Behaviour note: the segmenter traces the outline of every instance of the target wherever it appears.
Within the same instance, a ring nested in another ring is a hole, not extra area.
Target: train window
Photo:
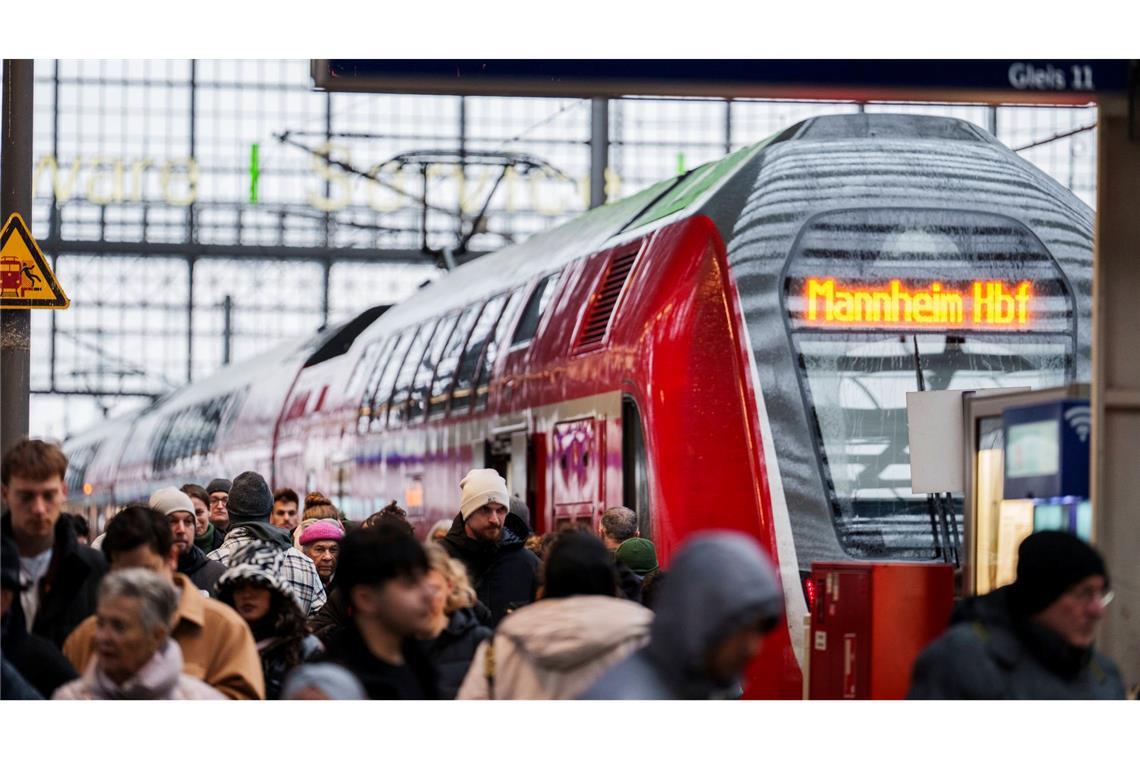
[[[388,403],[396,376],[406,356],[408,347],[416,332],[416,328],[412,328],[399,335],[392,343],[390,349],[386,352],[389,356],[381,362],[385,367],[379,375],[371,393],[369,406],[371,417],[371,429],[382,429],[387,416]]]
[[[495,327],[495,333],[487,344],[487,350],[483,352],[483,357],[479,364],[479,377],[475,383],[475,409],[482,409],[487,407],[487,395],[490,385],[492,372],[495,368],[495,362],[500,351],[506,343],[507,330],[511,330],[511,325],[522,304],[522,290],[513,294],[503,310],[503,316]]]
[[[390,337],[375,341],[368,345],[357,362],[345,386],[345,398],[355,399],[362,408],[365,402],[365,394],[373,385],[372,379],[382,370],[381,361],[384,357],[384,352],[391,339]]]
[[[157,428],[152,438],[152,465],[156,473],[164,472],[186,464],[188,460],[205,457],[213,451],[227,411],[239,403],[245,392],[228,394],[180,409],[163,420]]]
[[[101,443],[93,443],[75,450],[68,452],[68,467],[65,480],[71,500],[78,500],[84,496],[83,487],[85,483],[85,474]]]
[[[425,413],[435,371],[441,356],[450,339],[460,315],[456,314],[442,318],[436,330],[434,336],[415,377],[412,393],[406,409],[406,418],[410,421],[422,418]]]
[[[522,290],[513,293],[503,310],[502,316],[496,325],[495,329],[489,340],[478,364],[478,374],[476,378],[474,409],[480,410],[486,407],[489,387],[495,362],[498,356],[500,348],[504,345],[507,334],[522,303]]]
[[[542,316],[554,293],[559,273],[552,273],[541,280],[535,288],[527,303],[513,337],[511,343],[512,348],[518,347],[532,340],[536,333]]]
[[[652,525],[650,509],[648,460],[640,414],[635,401],[629,395],[622,398],[622,453],[623,497],[624,505],[636,512],[640,537],[652,540]]]
[[[467,409],[471,406],[475,384],[482,356],[496,326],[500,321],[500,316],[504,311],[503,307],[507,300],[507,295],[500,295],[488,301],[482,310],[472,330],[456,370],[456,377],[449,407],[454,410]],[[513,302],[519,299],[518,292],[510,297]]]
[[[407,416],[404,408],[409,400],[414,380],[426,359],[426,355],[436,324],[430,322],[423,325],[411,343],[404,362],[397,375],[389,407],[388,420],[389,425],[397,424],[406,420]]]
[[[461,354],[475,323],[481,312],[482,304],[477,303],[467,308],[459,318],[436,365],[436,371],[430,391],[428,407],[429,415],[446,410],[449,392],[458,366]]]
[[[1065,384],[1072,341],[1067,336],[963,335],[873,335],[863,334],[823,335],[793,334],[816,430],[840,536],[848,551],[858,556],[901,556],[929,558],[934,548],[925,496],[911,494],[905,394],[918,390],[918,372],[927,391],[1028,386],[1036,389]]]

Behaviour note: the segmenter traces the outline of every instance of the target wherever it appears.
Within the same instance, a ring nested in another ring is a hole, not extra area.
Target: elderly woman
[[[433,589],[432,607],[434,636],[421,642],[425,653],[437,670],[440,698],[454,699],[480,643],[492,635],[492,631],[482,623],[476,613],[477,596],[468,579],[466,568],[460,561],[450,557],[440,546],[430,543],[425,546],[429,562],[429,570],[426,580]]]
[[[149,569],[134,568],[113,572],[104,577],[99,587],[94,638],[95,654],[82,677],[59,688],[52,699],[150,699],[165,700],[224,699],[223,695],[203,682],[182,672],[183,661],[180,647],[170,636],[170,622],[177,605],[174,588],[166,578]]]

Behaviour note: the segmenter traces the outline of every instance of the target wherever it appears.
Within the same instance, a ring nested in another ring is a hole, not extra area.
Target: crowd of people
[[[438,523],[420,541],[405,511],[394,502],[359,523],[350,522],[324,494],[271,488],[258,472],[155,490],[145,503],[125,505],[95,537],[86,523],[65,512],[67,457],[52,443],[25,439],[3,456],[3,697],[70,699],[703,699],[739,697],[744,670],[784,614],[783,592],[772,564],[755,539],[736,532],[706,531],[688,539],[663,571],[653,543],[639,534],[636,513],[620,506],[603,512],[597,532],[574,522],[540,536],[531,531],[529,511],[494,469],[473,469],[458,484],[455,518]],[[1120,697],[1124,691],[1115,665],[1093,649],[1092,636],[1107,596],[1107,572],[1095,550],[1074,537],[1039,533],[1023,544],[1017,584],[998,598],[969,600],[948,631],[918,659],[912,697],[1041,696]]]

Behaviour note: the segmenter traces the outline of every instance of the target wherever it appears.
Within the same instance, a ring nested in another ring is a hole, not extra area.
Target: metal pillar
[[[590,205],[591,209],[606,203],[606,171],[608,167],[609,149],[609,101],[605,98],[593,98],[591,102],[591,124]]]
[[[196,59],[191,59],[190,63],[189,86],[189,109],[188,113],[189,123],[189,156],[191,161],[196,161],[196,104],[197,100],[196,77]],[[187,224],[186,239],[187,243],[193,244],[197,242],[196,223],[196,211],[194,202],[187,205]]]
[[[0,220],[6,221],[10,214],[17,212],[31,225],[31,201],[33,120],[34,61],[25,59],[4,59],[2,70],[2,120],[0,124]],[[0,451],[5,451],[29,432],[30,311],[23,309],[0,309]]]
[[[725,112],[724,117],[725,121],[724,138],[724,151],[725,155],[732,153],[732,137],[733,133],[732,126],[732,99],[725,99]]]
[[[988,107],[987,122],[988,129],[993,136],[997,137],[998,123],[998,110],[997,106],[992,105]]]
[[[222,303],[223,313],[223,365],[227,365],[231,362],[232,342],[232,298],[228,293],[224,298]]]
[[[322,313],[322,319],[321,330],[328,326],[330,310],[330,289],[331,261],[326,260],[323,264],[322,271],[322,297],[321,301]]]
[[[193,380],[194,348],[194,326],[195,272],[196,258],[189,258],[187,262],[188,276],[187,299],[187,349],[186,382],[190,384]]]
[[[1140,312],[1136,309],[1135,294],[1140,291],[1140,269],[1136,265],[1136,252],[1140,246],[1140,216],[1136,215],[1135,199],[1140,196],[1140,140],[1129,135],[1129,104],[1125,98],[1101,101],[1098,116],[1098,167],[1093,296],[1092,473],[1093,539],[1105,557],[1116,600],[1109,606],[1096,644],[1120,666],[1127,687],[1140,684],[1140,564],[1135,560],[1140,541],[1140,510],[1136,510],[1136,495],[1140,490],[1140,468],[1136,468],[1135,453],[1140,443],[1140,352],[1136,351],[1136,336],[1140,331]]]

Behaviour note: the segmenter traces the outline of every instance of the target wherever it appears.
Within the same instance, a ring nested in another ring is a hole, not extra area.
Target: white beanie
[[[510,506],[506,482],[498,472],[493,469],[473,469],[460,481],[461,495],[460,511],[464,520],[468,519],[475,511],[489,503],[494,502],[506,507]]]
[[[148,502],[150,507],[168,516],[174,512],[185,511],[194,516],[195,510],[189,496],[175,487],[168,487],[159,489],[152,493]]]

